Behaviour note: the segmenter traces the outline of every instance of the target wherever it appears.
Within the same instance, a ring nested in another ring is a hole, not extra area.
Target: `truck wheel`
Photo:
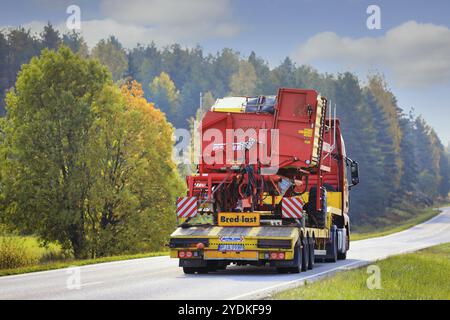
[[[349,248],[350,243],[348,242],[350,241],[348,236],[347,235],[346,242],[346,251],[343,253],[338,252],[337,259],[340,260],[346,260],[347,256],[347,251]]]
[[[340,260],[346,260],[347,256],[347,252],[343,253],[338,253],[337,259]]]
[[[309,248],[309,241],[302,239],[301,244],[302,242],[302,246],[301,250],[302,252],[301,271],[306,271],[308,270],[309,262],[309,255],[310,257]]]
[[[315,260],[314,253],[315,243],[315,239],[313,238],[309,238],[310,241],[308,242],[309,250],[309,257],[308,270],[312,270],[314,268]]]
[[[337,232],[333,232],[334,235],[331,243],[327,244],[326,248],[327,248],[326,252],[328,257],[324,260],[327,262],[337,262],[338,257],[337,238]]]

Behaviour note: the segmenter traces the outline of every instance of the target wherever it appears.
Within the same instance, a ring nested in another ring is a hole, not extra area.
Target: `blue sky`
[[[411,106],[426,119],[438,132],[445,145],[450,141],[450,77],[450,0],[418,1],[394,0],[389,1],[335,0],[282,0],[278,1],[260,0],[115,0],[26,0],[5,1],[1,0],[0,27],[23,25],[39,31],[46,22],[50,21],[64,32],[67,17],[66,8],[74,3],[81,8],[81,31],[91,46],[100,39],[114,33],[126,47],[132,47],[138,42],[146,44],[154,41],[161,46],[176,42],[189,46],[200,44],[207,52],[214,52],[228,46],[247,56],[252,50],[275,66],[288,55],[297,63],[308,63],[322,72],[354,71],[364,80],[367,73],[375,70],[385,74],[390,87],[398,98],[399,105],[407,111]],[[369,30],[366,25],[367,14],[366,9],[370,4],[379,5],[381,12],[381,30]]]

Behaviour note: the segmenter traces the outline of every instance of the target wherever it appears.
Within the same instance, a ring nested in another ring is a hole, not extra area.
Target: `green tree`
[[[177,89],[174,83],[166,72],[161,72],[159,76],[155,77],[150,84],[150,90],[152,99],[159,108],[168,115],[169,120],[173,121],[177,119],[177,114],[179,111],[180,104],[179,103],[179,97],[180,93]]]
[[[22,230],[35,233],[47,241],[58,241],[66,248],[72,248],[76,257],[86,257],[85,214],[85,199],[89,190],[87,166],[83,151],[87,142],[89,129],[94,118],[91,112],[91,106],[105,85],[110,84],[110,76],[106,68],[95,61],[86,61],[66,47],[61,47],[57,52],[44,50],[40,58],[33,58],[30,64],[23,66],[16,83],[15,91],[10,92],[7,97],[7,116],[4,124],[5,140],[2,151],[4,161],[1,166],[6,204],[7,219]]]
[[[74,30],[71,32],[63,35],[63,39],[62,40],[63,44],[69,47],[73,52],[78,54],[84,58],[86,58],[89,56],[89,52],[87,44],[83,37],[81,36],[82,35]]]
[[[7,40],[3,32],[0,32],[0,116],[4,115],[5,111],[4,106],[4,98],[6,90],[7,90],[9,81],[8,80],[8,58],[7,60],[9,50]]]
[[[295,87],[295,65],[289,57],[286,57],[282,64],[273,69],[271,75],[272,82],[274,83],[277,88],[284,87]]]
[[[231,77],[229,86],[231,91],[229,95],[242,96],[251,96],[255,94],[257,83],[257,76],[253,65],[249,62],[241,60],[239,64],[239,68],[237,73],[233,74]]]
[[[128,64],[129,68],[128,72],[131,77],[139,82],[143,84],[146,97],[150,100],[150,89],[148,85],[152,80],[153,78],[157,76],[161,73],[163,64],[161,52],[158,49],[154,43],[150,45],[146,46],[139,45],[131,50],[128,54]]]
[[[271,80],[270,73],[270,68],[267,63],[261,58],[257,57],[255,52],[252,51],[248,58],[248,62],[252,64],[256,74],[256,88],[255,90],[257,94],[265,94],[267,95],[272,94],[276,94],[276,90],[277,90]]]
[[[36,56],[40,53],[41,45],[38,39],[31,34],[30,30],[25,30],[24,28],[10,29],[7,35],[8,45],[8,54],[7,63],[8,67],[7,69],[8,88],[13,86],[16,80],[17,75],[22,66],[30,61],[32,57]]]
[[[214,88],[213,92],[216,96],[221,97],[225,96],[230,90],[229,86],[232,75],[239,71],[239,54],[231,49],[225,47],[212,61],[212,63],[210,71],[213,78]]]
[[[45,48],[52,50],[57,50],[59,46],[61,43],[61,38],[59,32],[53,28],[52,24],[49,21],[48,23],[44,28],[42,33],[41,34],[42,43],[42,47]]]
[[[113,81],[117,81],[121,79],[125,76],[128,69],[128,61],[126,52],[121,45],[117,39],[113,35],[106,40],[102,40],[93,48],[92,53],[92,58],[97,59],[103,64],[107,66],[111,72],[113,77]]]

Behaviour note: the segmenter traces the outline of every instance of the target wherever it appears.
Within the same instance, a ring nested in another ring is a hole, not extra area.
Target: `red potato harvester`
[[[359,182],[358,164],[346,156],[339,120],[332,116],[328,101],[314,90],[280,88],[276,96],[242,97],[229,97],[218,99],[212,108],[204,116],[200,124],[201,154],[197,173],[186,177],[188,189],[186,196],[177,199],[177,214],[179,226],[170,237],[171,257],[180,259],[180,265],[186,273],[201,273],[223,269],[230,264],[268,266],[275,267],[278,272],[298,272],[312,268],[316,260],[331,261],[345,259],[349,246],[350,224],[348,213],[348,197],[350,188]],[[348,167],[351,173],[351,186],[347,181]]]

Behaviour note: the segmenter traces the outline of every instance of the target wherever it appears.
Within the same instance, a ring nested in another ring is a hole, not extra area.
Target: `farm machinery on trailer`
[[[177,214],[179,225],[171,235],[169,244],[171,258],[179,258],[179,264],[187,274],[208,272],[226,268],[228,264],[267,266],[275,267],[279,273],[306,271],[313,268],[315,261],[335,262],[339,259],[345,259],[350,244],[349,195],[350,188],[359,183],[358,164],[346,156],[345,147],[335,109],[333,117],[328,100],[312,90],[280,88],[276,96],[230,97],[218,99],[211,109],[204,114],[200,127],[201,151],[197,173],[186,177],[188,190],[186,195],[177,199]],[[347,179],[348,170],[351,183]]]

